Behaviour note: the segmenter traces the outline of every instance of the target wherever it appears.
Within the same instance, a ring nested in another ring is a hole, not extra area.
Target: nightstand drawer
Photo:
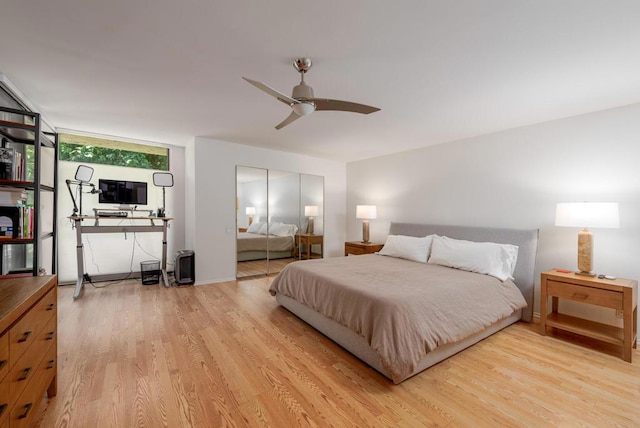
[[[345,256],[350,255],[357,255],[372,254],[381,250],[384,244],[365,243],[359,242],[345,242]]]
[[[369,252],[366,248],[347,245],[345,249],[346,254],[357,255],[361,255],[366,254]]]
[[[584,303],[592,304],[604,307],[619,309],[623,309],[623,297],[622,293],[610,290],[606,290],[584,286],[575,285],[567,283],[549,280],[547,283],[547,294],[550,296],[558,297]]]

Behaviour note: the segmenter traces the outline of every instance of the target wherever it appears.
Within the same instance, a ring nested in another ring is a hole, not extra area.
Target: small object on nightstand
[[[604,278],[610,280],[615,280],[616,278],[615,276],[609,275],[605,275]]]
[[[571,273],[571,271],[570,270],[562,269],[555,269],[555,271],[563,273]]]

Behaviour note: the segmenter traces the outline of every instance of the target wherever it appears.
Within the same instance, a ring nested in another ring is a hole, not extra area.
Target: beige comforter
[[[238,233],[237,238],[237,252],[254,251],[288,251],[293,249],[294,244],[294,240],[293,236],[287,236],[265,235],[250,233]]]
[[[459,341],[510,315],[515,311],[526,306],[526,302],[517,287],[509,280],[502,282],[490,276],[396,258],[372,254],[297,262],[287,265],[273,281],[269,290],[271,294],[281,293],[296,300],[361,335],[378,354],[385,369],[398,381],[414,371],[417,363],[429,352],[438,346]]]

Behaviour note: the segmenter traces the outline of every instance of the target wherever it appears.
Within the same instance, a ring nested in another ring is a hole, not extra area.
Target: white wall
[[[187,162],[193,164],[194,170],[193,194],[187,196],[187,203],[194,209],[186,215],[193,220],[193,226],[188,228],[187,242],[196,254],[196,283],[200,284],[230,280],[235,278],[236,266],[236,250],[235,171],[236,165],[249,166],[325,176],[325,215],[324,253],[326,257],[342,255],[345,235],[346,173],[346,165],[343,163],[294,154],[224,142],[205,138],[196,138],[192,153],[189,148]]]
[[[535,311],[539,308],[539,272],[554,268],[577,269],[577,229],[554,227],[555,203],[580,201],[620,202],[620,229],[594,229],[594,268],[596,272],[640,280],[640,164],[640,104],[521,128],[398,154],[347,164],[348,193],[347,198],[348,239],[353,240],[361,238],[361,223],[355,219],[355,205],[360,204],[376,204],[379,218],[371,221],[372,241],[384,242],[390,221],[520,228],[540,228],[540,235],[536,265],[537,281]],[[611,310],[568,304],[563,308],[576,314],[612,324],[620,324]]]
[[[162,233],[136,233],[134,242],[133,234],[89,234],[83,235],[85,271],[91,275],[118,273],[126,273],[140,270],[140,261],[161,259],[162,251]],[[60,284],[74,282],[77,277],[76,248],[76,235],[68,216],[72,214],[73,204],[65,183],[65,179],[73,179],[79,163],[60,161],[58,171],[58,275]],[[175,219],[170,222],[168,234],[168,269],[172,270],[173,255],[176,250],[185,248],[185,207],[184,149],[180,147],[170,147],[170,169],[174,176],[174,187],[166,189],[166,215]],[[86,164],[95,168],[91,182],[97,185],[99,178],[148,182],[148,204],[138,209],[157,210],[162,204],[162,189],[154,186],[152,178],[153,170],[94,164]],[[93,213],[92,208],[115,208],[109,204],[98,204],[98,194],[83,194],[83,214],[89,215]],[[133,224],[131,220],[101,220],[100,225]],[[148,224],[147,220],[135,224]],[[75,194],[75,186],[71,186]]]

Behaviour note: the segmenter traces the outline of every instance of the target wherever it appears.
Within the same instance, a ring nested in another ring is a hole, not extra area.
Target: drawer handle
[[[49,360],[48,367],[47,365],[46,369],[52,369],[55,365],[55,359],[51,359],[53,360]]]
[[[29,375],[31,368],[30,367],[25,369],[24,369],[21,375],[18,379],[18,381],[22,381],[26,380]]]
[[[23,334],[23,335],[18,341],[18,343],[23,343],[27,341],[29,337],[32,333],[32,331],[28,331]]]
[[[0,416],[2,415],[8,406],[9,405],[5,403],[1,405],[0,406]]]
[[[573,296],[580,299],[586,299],[590,296],[588,294],[584,293],[574,293]]]
[[[49,332],[45,338],[45,340],[52,340],[55,336],[55,331],[51,331],[53,332]]]
[[[50,311],[54,309],[55,308],[55,304],[53,303],[51,303],[51,305],[50,303],[46,309],[48,311]]]
[[[18,419],[26,419],[33,405],[32,403],[29,403],[25,405],[24,408],[23,412],[18,417]]]
[[[1,360],[0,363],[0,371],[8,362],[8,360]]]

